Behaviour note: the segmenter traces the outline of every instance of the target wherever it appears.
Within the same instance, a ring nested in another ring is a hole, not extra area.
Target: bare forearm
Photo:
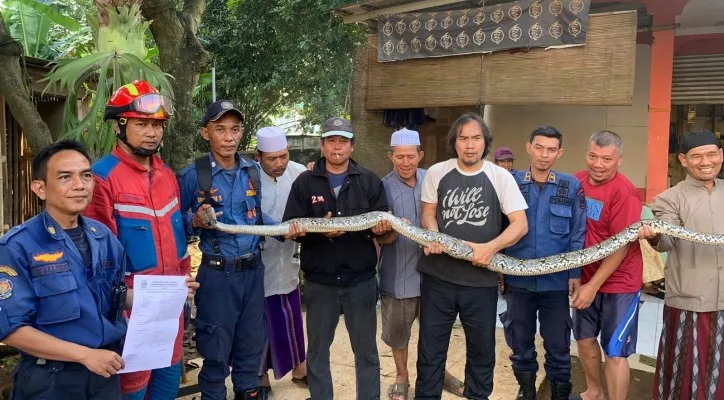
[[[439,231],[436,217],[433,213],[432,215],[422,214],[421,219],[421,225],[423,229],[427,229],[428,230],[437,232]]]
[[[495,239],[490,242],[498,252],[499,251],[508,248],[519,241],[528,231],[527,219],[521,219],[523,220],[512,221],[508,227]]]
[[[29,326],[23,326],[18,329],[7,337],[3,342],[8,345],[16,348],[35,357],[51,360],[73,362],[80,362],[84,354],[88,349],[87,347],[56,338]]]
[[[628,249],[628,245],[627,245],[617,251],[604,259],[596,272],[589,282],[599,288],[619,266],[626,254]]]

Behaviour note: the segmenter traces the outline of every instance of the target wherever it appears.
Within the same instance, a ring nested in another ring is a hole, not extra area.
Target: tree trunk
[[[173,76],[171,82],[174,92],[175,113],[169,127],[165,132],[163,153],[165,161],[176,171],[193,161],[194,139],[198,134],[197,121],[193,121],[193,90],[198,83],[200,73],[210,65],[211,57],[198,40],[196,36],[197,29],[206,8],[206,0],[186,0],[182,11],[177,11],[175,0],[145,0],[142,4],[142,13],[145,19],[153,21],[150,28],[159,50],[160,68],[165,72]]]
[[[33,153],[37,154],[41,149],[53,141],[48,127],[39,114],[37,109],[31,100],[30,94],[32,90],[25,81],[21,68],[20,59],[22,50],[20,44],[13,40],[0,17],[0,72],[0,91],[8,105],[14,119],[18,121],[23,130],[24,134]]]

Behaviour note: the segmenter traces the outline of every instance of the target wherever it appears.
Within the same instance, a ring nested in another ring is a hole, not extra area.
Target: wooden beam
[[[343,17],[343,22],[347,24],[360,22],[372,19],[382,15],[390,15],[414,11],[464,2],[466,0],[423,0],[406,4],[364,12]]]

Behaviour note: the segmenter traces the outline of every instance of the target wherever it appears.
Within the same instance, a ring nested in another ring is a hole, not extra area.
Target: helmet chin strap
[[[161,144],[160,144],[154,149],[150,150],[137,147],[130,144],[127,140],[126,129],[126,123],[121,124],[119,120],[118,126],[119,130],[118,137],[129,149],[133,154],[142,157],[149,157],[155,154],[160,150]]]

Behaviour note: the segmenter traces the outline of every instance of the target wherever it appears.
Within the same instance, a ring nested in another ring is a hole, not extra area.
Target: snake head
[[[206,215],[205,215],[208,221],[209,226],[213,227],[216,225],[217,221],[216,216],[216,212],[213,207],[206,207],[204,211]]]

